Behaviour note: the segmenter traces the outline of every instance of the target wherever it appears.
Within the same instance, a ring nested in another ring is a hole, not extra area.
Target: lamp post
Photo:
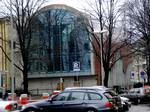
[[[13,101],[14,99],[14,43],[13,30],[13,20],[12,7],[12,0],[10,0],[10,18],[11,26],[10,30],[12,31],[10,31],[11,35],[10,33],[11,38],[10,36],[11,42],[11,71],[10,69],[11,73],[11,96]]]

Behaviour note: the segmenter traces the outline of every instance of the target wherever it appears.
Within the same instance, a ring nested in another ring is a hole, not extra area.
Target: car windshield
[[[61,93],[57,95],[52,98],[53,101],[66,101],[69,95],[69,93],[67,92],[63,92],[65,93]]]
[[[117,96],[118,95],[115,91],[111,90],[109,91],[112,96]]]
[[[112,99],[113,97],[109,92],[105,92],[104,94],[108,99]]]

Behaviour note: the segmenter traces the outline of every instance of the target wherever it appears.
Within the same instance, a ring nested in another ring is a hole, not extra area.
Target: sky
[[[85,6],[86,8],[87,6],[87,0],[47,0],[49,1],[48,4],[65,4],[69,6],[73,7],[79,10],[83,10]]]
[[[93,1],[94,2],[96,0],[48,0],[49,2],[49,4],[65,4],[69,6],[73,7],[77,9],[82,10],[86,7],[86,8],[89,7],[88,2],[92,2]],[[126,0],[119,0],[119,4],[120,3],[124,1]],[[108,0],[104,0],[106,1]]]

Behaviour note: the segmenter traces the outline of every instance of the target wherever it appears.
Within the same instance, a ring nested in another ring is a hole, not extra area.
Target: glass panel
[[[66,10],[62,9],[49,9],[43,12],[42,12],[34,18],[32,26],[32,39],[30,47],[28,51],[29,51],[29,60],[30,64],[29,69],[32,72],[36,71],[37,72],[43,72],[41,71],[50,72],[61,72],[63,71],[68,72],[72,72],[73,70],[73,62],[77,61],[80,62],[80,70],[83,71],[90,71],[90,59],[88,34],[85,29],[86,29],[81,18],[76,16],[70,12]]]
[[[89,100],[88,94],[86,92],[84,100]]]
[[[70,93],[64,92],[66,93],[61,93],[58,95],[52,98],[54,99],[51,100],[56,101],[66,101],[67,100]]]
[[[109,93],[107,92],[103,94],[109,99],[112,99],[114,97]]]
[[[102,96],[98,94],[94,93],[89,93],[90,99],[91,100],[102,100]]]
[[[86,93],[82,92],[72,92],[71,97],[70,96],[69,100],[83,100],[84,98],[84,94]]]

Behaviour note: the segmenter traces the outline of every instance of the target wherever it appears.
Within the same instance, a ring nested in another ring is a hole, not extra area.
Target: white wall
[[[118,60],[120,61],[117,61],[115,65],[113,67],[109,75],[109,79],[108,84],[109,87],[113,87],[114,85],[118,85],[123,87],[127,87],[132,84],[130,80],[130,76],[132,68],[132,64],[128,65],[127,71],[124,73],[123,70],[123,65],[122,60]]]

